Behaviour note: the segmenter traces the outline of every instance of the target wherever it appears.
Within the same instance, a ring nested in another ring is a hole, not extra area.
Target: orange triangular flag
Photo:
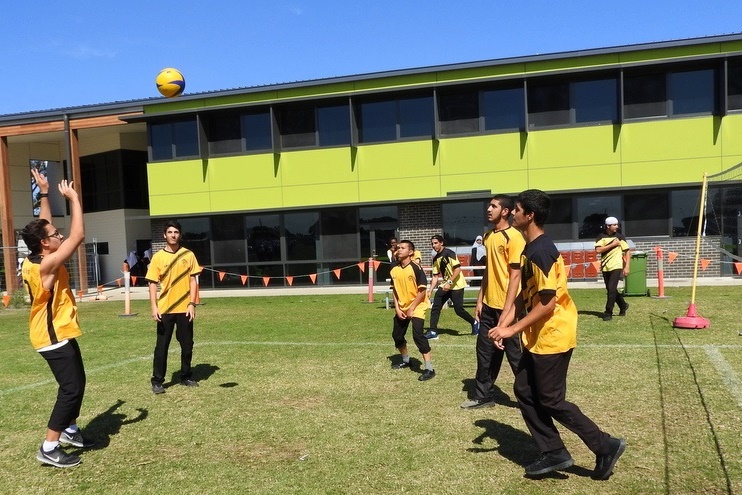
[[[137,276],[131,276],[131,279],[132,285],[136,285]]]
[[[377,270],[378,270],[379,267],[381,263],[380,261],[374,260],[374,269]]]
[[[594,261],[593,263],[592,261],[592,266],[598,271],[600,271],[600,262],[598,261]]]
[[[312,283],[316,283],[316,279],[317,275],[315,274],[309,274],[309,277],[312,282]]]
[[[361,271],[361,272],[365,273],[365,270],[366,262],[359,262],[357,265]]]
[[[116,280],[117,284],[120,288],[122,282],[121,279],[121,278],[117,279]]]
[[[668,262],[671,263],[677,258],[678,254],[679,253],[673,252],[668,252]]]
[[[333,272],[338,279],[340,279],[340,277],[341,269],[334,269]]]
[[[246,275],[241,275],[241,280],[243,285],[245,285],[248,278],[248,276]]]
[[[223,280],[226,274],[226,272],[218,272],[218,276],[220,281],[224,281]]]
[[[292,276],[287,276],[286,279],[290,287],[291,285],[292,287],[294,277]]]
[[[701,259],[700,261],[701,269],[705,271],[708,267],[710,263],[710,260],[706,259]]]
[[[734,265],[736,273],[738,274],[742,273],[742,263],[740,262],[735,262]]]
[[[262,278],[264,285],[264,286],[268,286],[269,282],[271,277],[267,276],[262,277]]]

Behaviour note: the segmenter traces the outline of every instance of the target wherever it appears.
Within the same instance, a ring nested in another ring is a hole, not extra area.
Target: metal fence
[[[27,255],[27,250],[21,250],[16,246],[5,246],[0,248],[0,292],[9,291],[7,274],[8,270],[15,279],[15,287],[19,288],[23,287],[21,277],[20,268],[23,261]],[[87,287],[94,290],[100,282],[100,262],[95,243],[84,245],[85,249],[87,280]],[[76,253],[65,265],[70,275],[70,283],[74,291],[79,290],[79,272],[78,257]],[[11,254],[11,259],[16,261],[13,266],[6,267],[5,256],[9,250]]]

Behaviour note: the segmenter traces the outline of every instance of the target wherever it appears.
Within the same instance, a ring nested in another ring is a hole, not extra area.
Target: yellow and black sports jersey
[[[161,283],[161,287],[157,302],[158,308],[161,314],[180,313],[186,313],[190,299],[190,278],[199,274],[201,270],[193,253],[184,247],[180,247],[174,254],[163,249],[154,254],[145,277],[148,281]]]
[[[31,302],[29,325],[31,343],[34,349],[40,349],[68,339],[79,337],[82,333],[79,324],[77,310],[74,296],[69,284],[69,275],[65,267],[61,266],[58,270],[56,280],[51,290],[45,290],[42,286],[40,271],[41,255],[31,255],[24,260],[22,266],[22,278],[28,290]]]
[[[422,268],[412,261],[406,267],[399,264],[395,265],[391,270],[390,274],[392,281],[392,285],[402,311],[407,311],[417,296],[420,290],[427,291],[427,279]],[[431,306],[427,296],[415,308],[413,316],[419,318],[425,318],[425,311]]]
[[[521,258],[522,295],[526,311],[530,311],[540,300],[541,295],[556,296],[556,304],[553,312],[523,331],[522,342],[529,351],[536,354],[555,354],[565,352],[575,347],[577,342],[577,309],[567,290],[567,275],[561,255],[549,237],[544,234],[527,244]]]
[[[520,265],[522,254],[526,244],[522,233],[512,226],[502,230],[492,230],[485,235],[483,242],[486,252],[487,286],[482,298],[485,305],[496,309],[503,309],[509,283],[509,265]]]
[[[436,254],[432,262],[432,274],[442,277],[443,281],[452,280],[454,285],[449,289],[454,290],[463,289],[467,287],[466,281],[463,275],[463,273],[459,272],[459,276],[454,280],[452,276],[454,269],[461,266],[456,254],[454,251],[448,248],[444,248],[441,252]]]
[[[603,233],[598,236],[595,242],[595,247],[602,247],[612,243],[616,239],[620,240],[620,245],[613,248],[601,254],[601,270],[605,272],[610,271],[623,269],[624,265],[623,260],[624,253],[629,250],[629,247],[624,236],[618,232],[613,235]]]

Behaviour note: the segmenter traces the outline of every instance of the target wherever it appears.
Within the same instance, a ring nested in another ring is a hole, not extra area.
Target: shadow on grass
[[[191,372],[191,378],[198,382],[208,380],[214,373],[220,369],[218,366],[213,365],[206,363],[198,364],[192,367]],[[163,385],[166,388],[180,383],[180,370],[172,373],[170,382]]]
[[[423,364],[419,359],[410,356],[409,364],[406,368],[418,374],[422,374]],[[400,354],[387,355],[387,359],[392,367],[393,367],[397,364],[402,362],[402,358]],[[405,368],[399,369],[404,370]]]
[[[137,408],[138,414],[132,418],[128,418],[126,414],[116,411],[126,402],[120,399],[108,409],[91,420],[84,429],[84,434],[96,443],[92,450],[104,449],[109,446],[111,437],[119,433],[122,426],[140,422],[148,417],[148,413],[147,409],[141,408]]]
[[[518,407],[518,403],[510,398],[508,394],[503,391],[496,385],[494,385],[495,390],[494,395],[496,404],[504,406],[516,408]],[[462,379],[462,391],[466,392],[468,399],[473,399],[476,385],[475,379],[472,378]]]
[[[579,310],[577,315],[584,316],[594,316],[597,318],[602,318],[605,313],[602,311],[597,311]]]

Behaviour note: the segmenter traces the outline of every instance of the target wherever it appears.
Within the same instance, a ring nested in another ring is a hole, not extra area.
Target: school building
[[[116,283],[126,256],[162,247],[162,223],[174,217],[184,226],[184,241],[205,268],[200,286],[219,288],[367,283],[366,259],[376,260],[378,284],[388,276],[387,243],[391,236],[412,239],[430,262],[429,236],[443,232],[449,247],[468,247],[487,227],[485,208],[492,195],[536,188],[549,192],[554,202],[546,231],[569,254],[573,278],[595,276],[591,246],[606,216],[618,216],[623,232],[647,256],[647,277],[656,276],[655,247],[664,249],[666,277],[690,277],[694,269],[702,180],[742,163],[742,34],[689,39],[445,65],[190,94],[171,99],[159,98],[89,105],[0,116],[0,173],[3,291],[17,288],[18,231],[34,217],[35,193],[28,167],[41,166],[52,180],[72,178],[83,195],[87,247],[73,264],[78,289]],[[742,184],[732,170],[709,184],[699,276],[735,276],[739,270]],[[69,218],[64,202],[52,202],[55,225],[63,231]]]

